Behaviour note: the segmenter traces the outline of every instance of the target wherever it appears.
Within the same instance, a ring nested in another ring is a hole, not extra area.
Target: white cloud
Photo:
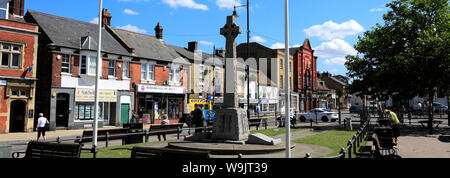
[[[382,8],[373,8],[368,11],[373,12],[380,12],[385,10]]]
[[[97,17],[93,18],[90,22],[89,20],[90,23],[98,24],[98,22],[99,18]]]
[[[123,12],[130,15],[138,15],[139,13],[130,9],[124,9],[124,11]]]
[[[325,60],[323,63],[326,65],[344,65],[346,61],[345,57],[336,57],[334,58]]]
[[[274,49],[280,49],[285,48],[285,43],[276,43],[274,44],[269,48]]]
[[[213,46],[215,44],[213,42],[205,41],[199,41],[199,43],[205,45],[209,46]]]
[[[139,27],[128,24],[129,25],[121,26],[116,27],[116,28],[128,31],[139,33],[143,33],[143,34],[147,33],[147,31],[143,29],[140,29]]]
[[[336,69],[333,69],[329,72],[336,73],[340,70]]]
[[[254,36],[251,38],[251,42],[252,41],[260,43],[265,43],[268,41],[259,36]]]
[[[203,4],[199,4],[195,2],[193,1],[195,0],[163,0],[163,3],[165,3],[169,5],[170,7],[174,8],[181,7],[185,7],[195,9],[202,10],[206,10],[210,9],[205,5]]]
[[[316,36],[323,40],[330,40],[338,38],[341,39],[345,38],[347,36],[354,35],[364,31],[364,28],[354,20],[349,20],[349,21],[338,24],[332,21],[325,22],[324,24],[320,25],[315,25],[303,31],[306,32],[307,36]]]
[[[216,4],[219,8],[232,9],[235,7],[233,6],[239,6],[241,5],[240,0],[216,0]]]
[[[322,43],[320,46],[313,48],[316,52],[315,54],[319,57],[324,58],[334,57],[338,56],[355,55],[357,54],[357,51],[345,41],[340,39],[334,39],[334,40],[327,42]]]

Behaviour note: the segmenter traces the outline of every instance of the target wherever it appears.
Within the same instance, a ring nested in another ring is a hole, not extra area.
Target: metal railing
[[[370,124],[370,118],[368,118],[362,125],[358,131],[355,135],[353,135],[352,139],[348,141],[347,146],[343,148],[341,148],[341,150],[339,154],[334,156],[326,157],[324,158],[346,158],[346,155],[348,158],[352,158],[352,154],[358,155],[357,154],[357,148],[359,148],[361,143],[362,143],[367,134],[369,130]],[[311,158],[310,152],[309,154],[308,152],[304,158]]]

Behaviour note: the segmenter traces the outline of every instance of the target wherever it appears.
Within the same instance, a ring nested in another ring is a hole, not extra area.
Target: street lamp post
[[[291,148],[290,137],[290,90],[289,69],[290,68],[289,61],[289,17],[288,0],[285,0],[285,67],[285,90],[286,88],[285,95],[285,117],[286,137],[286,158],[291,158],[291,153],[290,146]]]
[[[93,138],[92,147],[93,157],[96,158],[97,148],[98,125],[99,109],[99,96],[98,98],[99,93],[99,89],[98,89],[101,66],[102,62],[101,61],[101,51],[102,21],[102,0],[100,0],[99,11],[98,32],[98,48],[96,69],[95,88],[95,98],[94,107],[95,109],[94,114],[95,112],[93,127]]]

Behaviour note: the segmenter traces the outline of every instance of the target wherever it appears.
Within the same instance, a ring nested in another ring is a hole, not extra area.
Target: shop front
[[[138,95],[137,99],[138,113],[140,119],[142,123],[147,124],[159,124],[163,118],[166,114],[171,123],[177,123],[183,114],[183,108],[185,108],[185,96],[183,87],[173,86],[144,85],[137,85],[137,89]]]

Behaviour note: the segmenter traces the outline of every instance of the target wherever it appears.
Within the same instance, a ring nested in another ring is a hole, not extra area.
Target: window
[[[4,68],[10,68],[19,69],[21,68],[22,58],[22,47],[21,45],[17,45],[4,43],[0,43],[1,48],[0,49],[1,57],[0,62],[1,60],[0,66]]]
[[[280,69],[283,69],[283,59],[280,59]]]
[[[147,80],[147,71],[146,73],[147,68],[147,64],[141,64],[141,80]]]
[[[129,78],[129,62],[124,61],[123,64],[123,78]]]
[[[72,55],[66,54],[62,54],[62,59],[61,72],[66,73],[70,73],[71,56]]]
[[[283,75],[280,75],[280,87],[283,88]]]
[[[292,67],[293,69],[292,62],[289,62],[290,67],[289,68],[289,72],[292,72]]]
[[[76,121],[77,120],[93,120],[95,116],[94,109],[95,109],[94,104],[95,103],[76,103],[74,113]],[[99,110],[99,116],[102,116],[103,104],[101,103],[99,103],[98,112]]]
[[[82,56],[81,60],[80,63],[81,61],[80,70],[80,74],[87,74],[87,70],[86,63],[87,65],[87,60],[86,56]]]
[[[114,60],[109,60],[108,73],[109,76],[115,76],[115,67],[116,61]]]
[[[171,65],[169,73],[169,81],[176,83],[179,83],[180,81],[180,66],[178,65]]]
[[[141,66],[141,80],[146,81],[146,80],[153,81],[154,79],[154,63],[142,63]]]
[[[88,74],[91,75],[96,75],[96,74],[97,58],[93,56],[89,56],[89,63]]]
[[[0,19],[8,19],[8,9],[9,5],[8,2],[0,1]]]
[[[95,56],[81,56],[80,65],[80,74],[95,75],[96,75],[96,69],[97,57]]]
[[[199,67],[199,71],[200,69],[199,74],[199,78],[202,82],[204,78],[204,66],[202,63]]]

